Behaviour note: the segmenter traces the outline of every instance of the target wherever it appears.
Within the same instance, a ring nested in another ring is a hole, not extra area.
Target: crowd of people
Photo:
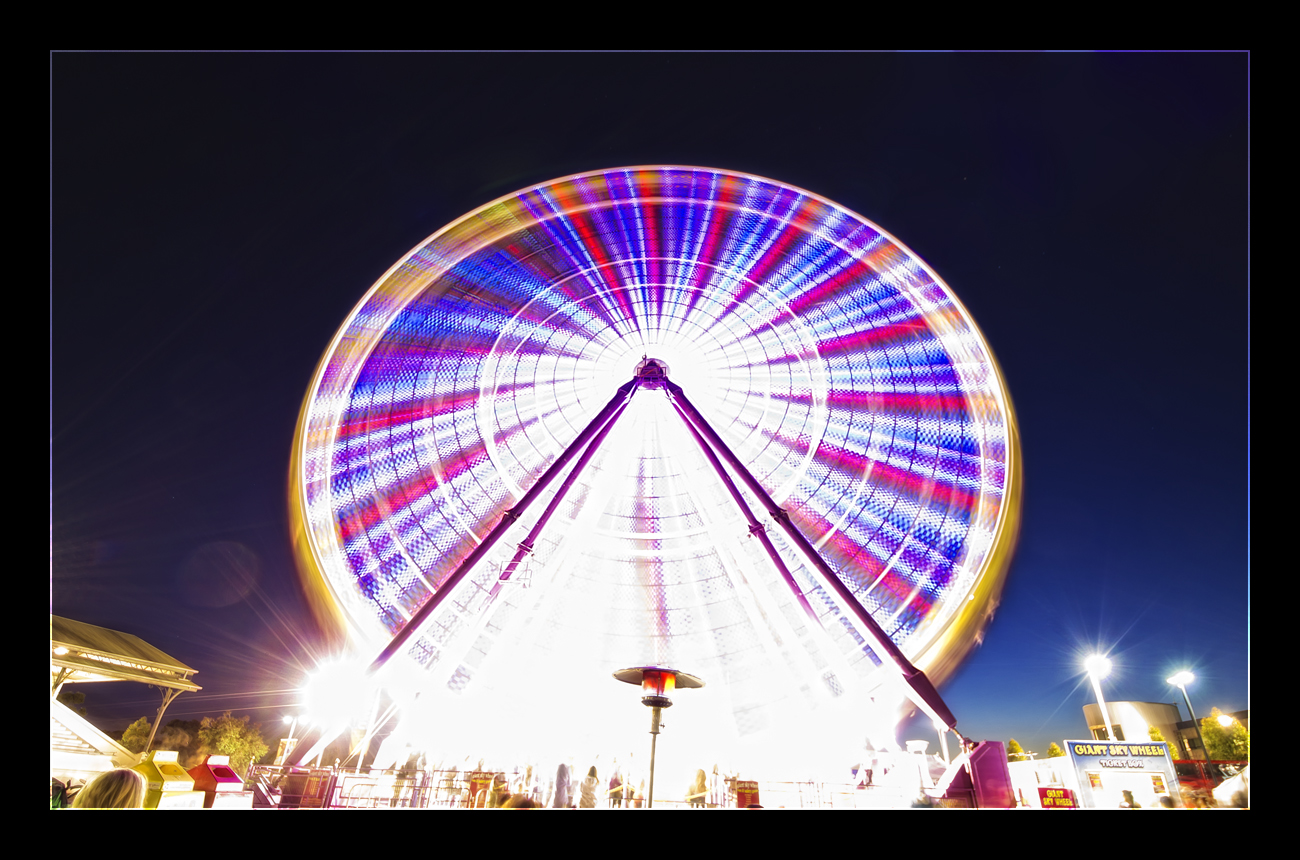
[[[538,773],[531,765],[514,774],[494,773],[488,786],[474,783],[474,774],[485,775],[481,761],[476,770],[464,772],[454,771],[444,777],[444,795],[458,795],[464,806],[495,808],[547,808],[560,809],[641,808],[647,804],[647,783],[644,777],[633,779],[616,762],[604,776],[594,764],[581,777],[564,762],[559,763],[553,776]],[[659,791],[660,801],[678,801],[700,809],[715,804],[708,774],[701,768],[683,793]]]

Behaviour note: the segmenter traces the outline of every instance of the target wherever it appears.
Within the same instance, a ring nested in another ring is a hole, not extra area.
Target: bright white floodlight
[[[372,697],[375,687],[373,680],[367,676],[364,664],[354,660],[326,663],[319,666],[317,671],[309,677],[302,691],[307,720],[316,725],[329,728],[340,728],[361,719]]]
[[[1094,679],[1098,679],[1106,677],[1110,673],[1112,666],[1111,660],[1102,655],[1094,655],[1087,658],[1084,664],[1087,671]]]

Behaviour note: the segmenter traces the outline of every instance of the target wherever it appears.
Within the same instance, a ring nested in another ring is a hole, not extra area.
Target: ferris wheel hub
[[[668,367],[666,363],[656,358],[643,357],[642,361],[637,365],[635,376],[641,386],[649,388],[661,388],[668,377]]]

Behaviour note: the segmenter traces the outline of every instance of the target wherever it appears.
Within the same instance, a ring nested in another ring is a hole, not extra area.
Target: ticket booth
[[[1066,748],[1077,782],[1075,794],[1078,805],[1087,808],[1150,808],[1168,805],[1182,806],[1179,785],[1167,744],[1163,742],[1140,743],[1089,740],[1085,741],[1067,741]]]

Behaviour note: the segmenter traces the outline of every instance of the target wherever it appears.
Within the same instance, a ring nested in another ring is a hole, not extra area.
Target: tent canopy
[[[55,683],[76,683],[127,680],[182,691],[197,691],[202,689],[189,678],[197,671],[133,635],[51,615],[52,675],[62,680]]]

